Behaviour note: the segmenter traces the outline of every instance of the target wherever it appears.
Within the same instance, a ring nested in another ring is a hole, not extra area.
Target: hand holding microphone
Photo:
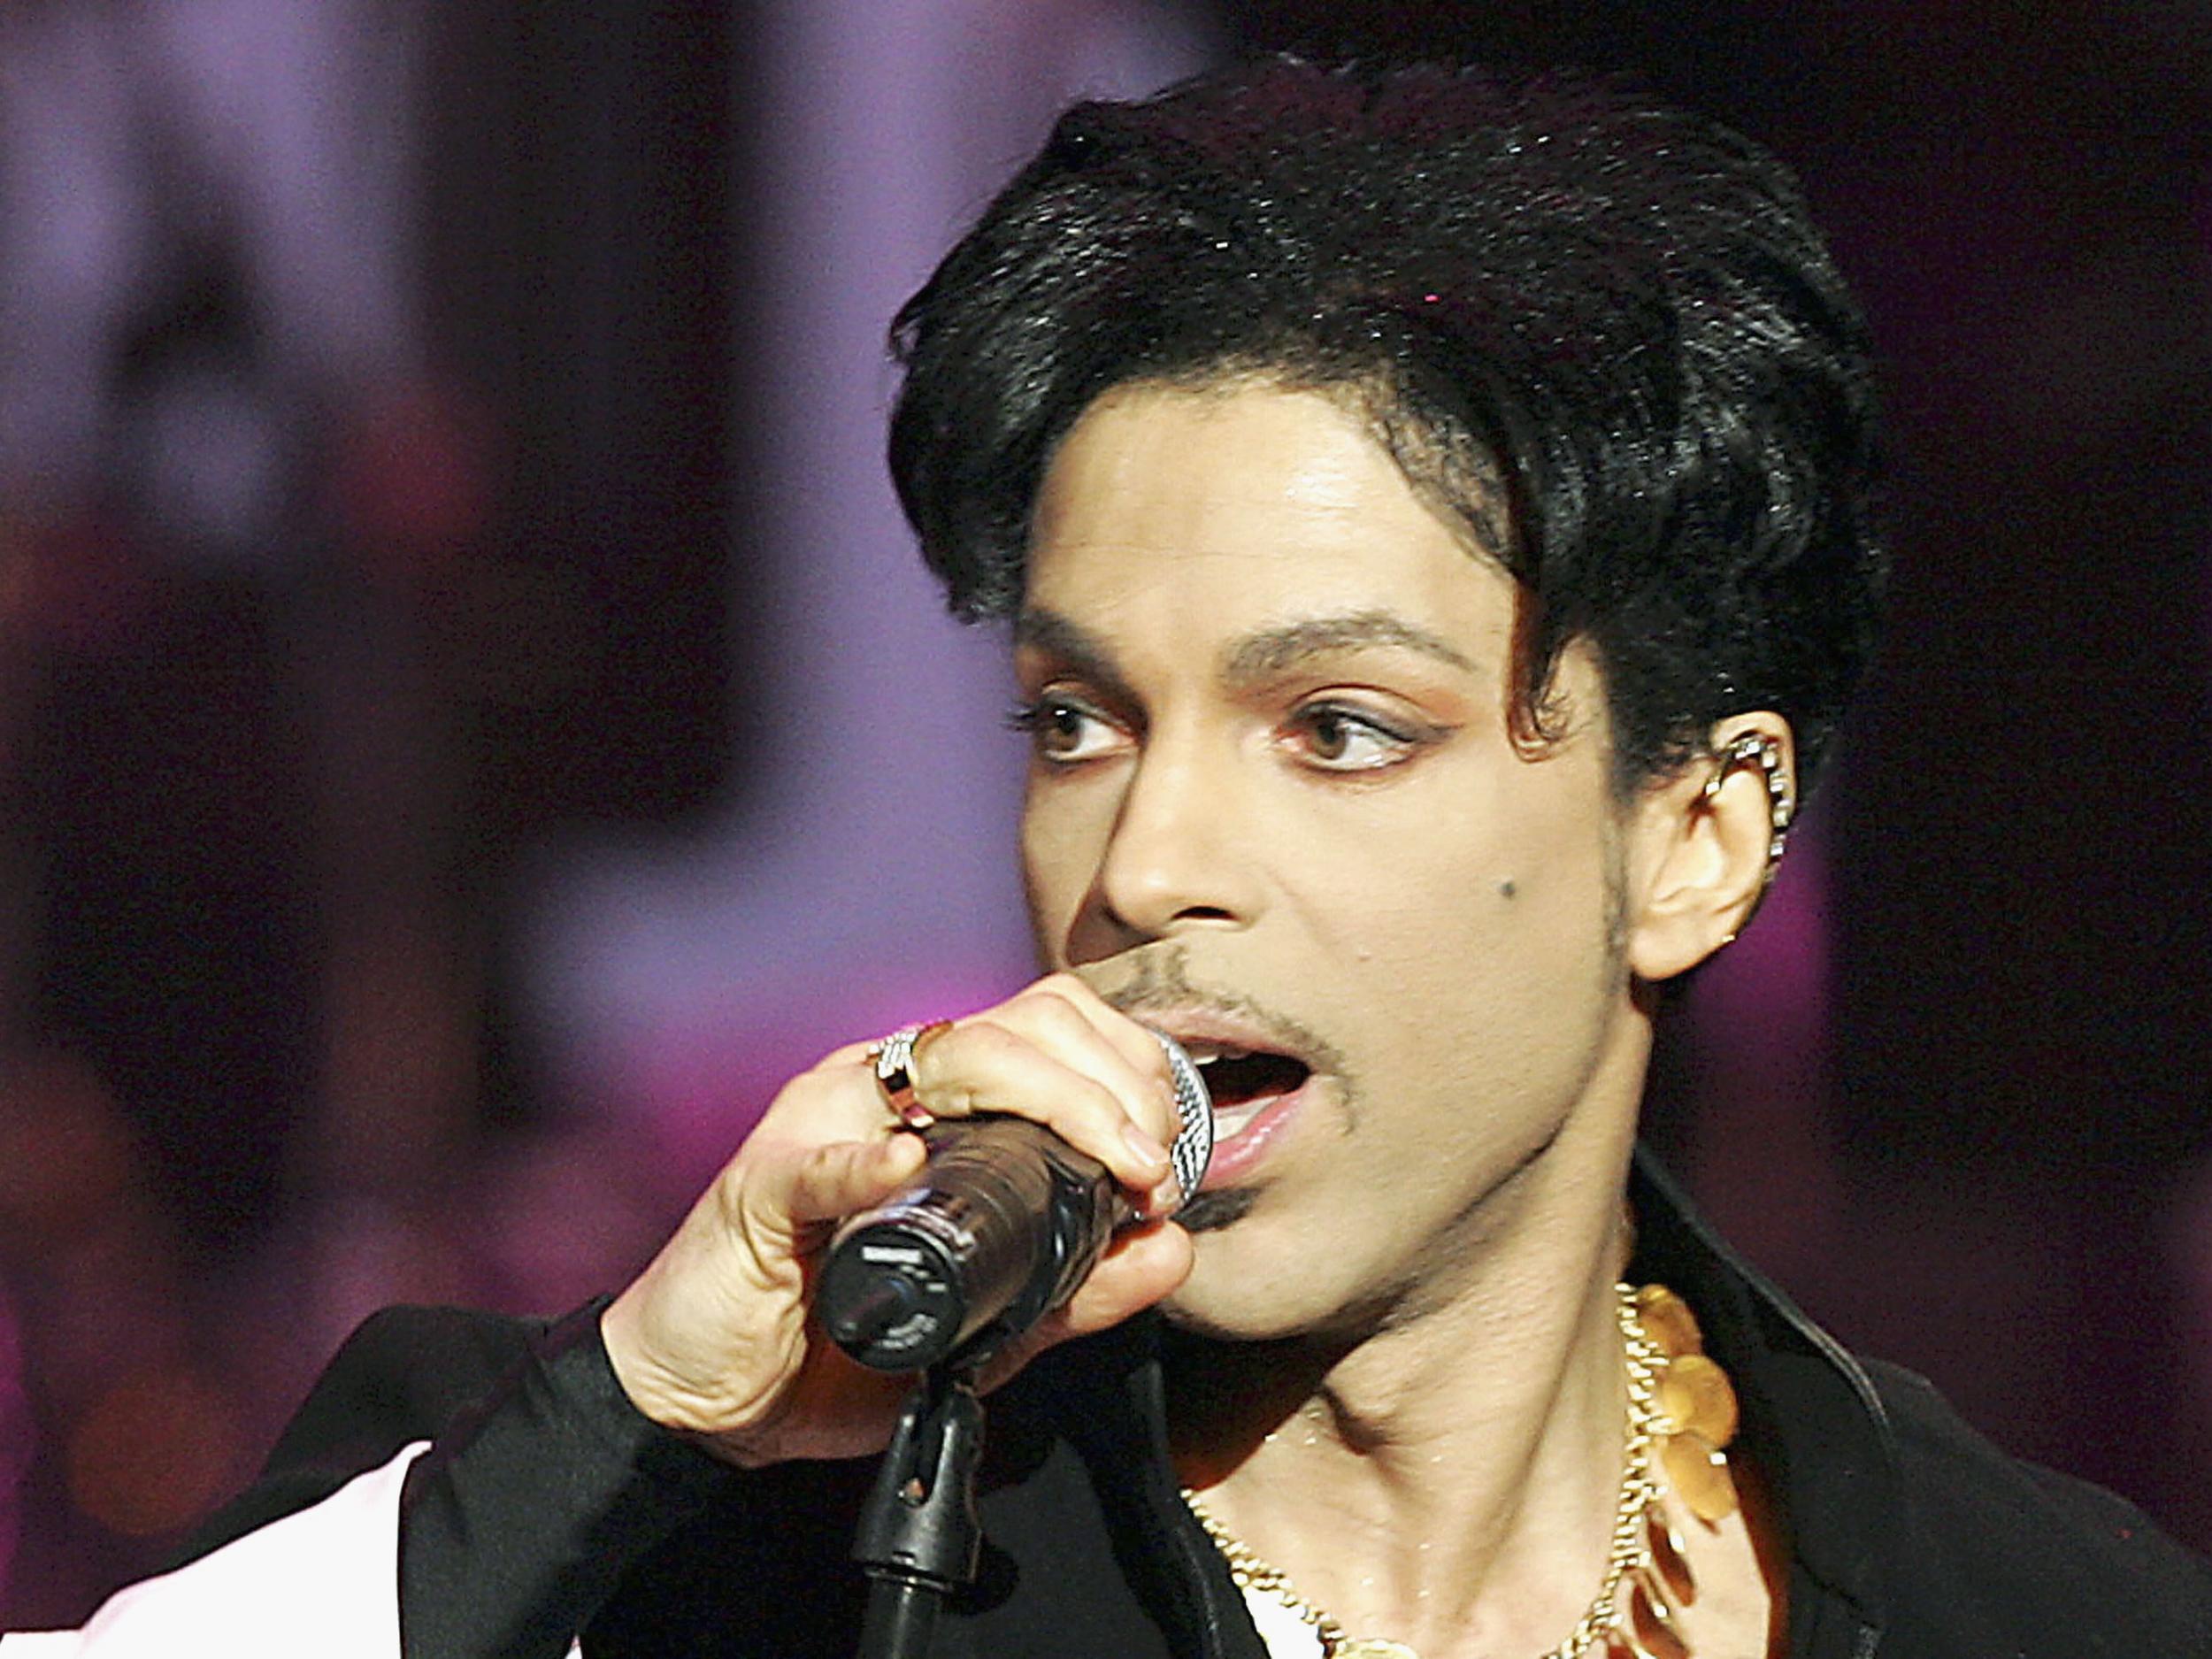
[[[924,1128],[930,1152],[924,1170],[886,1202],[853,1217],[840,1229],[823,1275],[817,1311],[833,1340],[860,1363],[891,1373],[923,1370],[954,1356],[979,1362],[1027,1332],[1043,1314],[1064,1302],[1089,1274],[1115,1230],[1138,1217],[1105,1168],[1030,1119],[996,1116]],[[1154,1031],[1172,1072],[1180,1130],[1169,1151],[1183,1202],[1196,1194],[1210,1158],[1213,1133],[1210,1103],[1194,1063],[1173,1039]],[[904,1075],[917,1032],[909,1027],[883,1044],[876,1067],[892,1106],[906,1116]]]
[[[833,1238],[859,1232],[850,1219],[890,1205],[909,1183],[938,1181],[980,1158],[1005,1215],[1032,1219],[982,1228],[981,1248],[955,1241],[947,1279],[961,1301],[946,1333],[956,1347],[996,1325],[986,1384],[1002,1381],[1046,1345],[1111,1326],[1173,1290],[1189,1271],[1190,1240],[1175,1226],[1121,1225],[1125,1217],[1170,1216],[1185,1194],[1166,1151],[1179,1134],[1171,1069],[1159,1039],[1071,975],[1055,974],[960,1022],[928,1046],[919,1103],[938,1121],[934,1148],[901,1125],[864,1044],[843,1047],[787,1084],[656,1259],[603,1315],[602,1331],[617,1379],[643,1414],[741,1464],[861,1455],[883,1447],[904,1391],[903,1379],[854,1363],[831,1339],[819,1315]],[[1054,1268],[1034,1314],[1037,1283],[1020,1245],[1012,1297],[981,1293],[984,1278],[1003,1283],[1004,1240],[1033,1240],[1047,1238]],[[1039,1181],[1090,1194],[1038,1202],[1007,1196],[1008,1169],[1033,1194]],[[867,1340],[889,1338],[907,1358],[922,1349],[891,1332],[908,1317],[895,1311]],[[1028,1143],[1018,1156],[986,1151],[1008,1133]],[[941,1144],[976,1137],[956,1156]]]

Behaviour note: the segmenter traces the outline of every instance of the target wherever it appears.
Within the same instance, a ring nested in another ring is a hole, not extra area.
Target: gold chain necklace
[[[1615,1286],[1616,1313],[1624,1344],[1626,1383],[1626,1447],[1607,1567],[1599,1589],[1568,1637],[1542,1659],[1586,1659],[1601,1642],[1623,1659],[1691,1659],[1687,1640],[1678,1623],[1679,1609],[1695,1600],[1695,1586],[1679,1539],[1665,1515],[1657,1469],[1663,1465],[1684,1501],[1702,1521],[1717,1523],[1737,1507],[1724,1449],[1734,1435],[1737,1414],[1732,1388],[1720,1367],[1701,1353],[1701,1336],[1687,1306],[1663,1286]],[[1314,1630],[1326,1659],[1418,1659],[1412,1647],[1384,1638],[1350,1638],[1331,1615],[1297,1593],[1286,1575],[1229,1533],[1187,1486],[1183,1500],[1224,1559],[1239,1591],[1279,1601]]]

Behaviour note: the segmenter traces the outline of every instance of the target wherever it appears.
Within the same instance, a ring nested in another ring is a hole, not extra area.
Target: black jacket
[[[870,1464],[793,1464],[747,1474],[726,1470],[642,1420],[618,1390],[596,1336],[597,1304],[550,1325],[439,1310],[387,1310],[349,1340],[278,1446],[263,1480],[210,1525],[201,1549],[316,1499],[412,1439],[435,1440],[409,1479],[403,1519],[403,1624],[414,1659],[561,1655],[580,1629],[588,1655],[844,1656],[855,1653],[863,1587],[848,1555]],[[1966,1427],[1922,1379],[1850,1356],[1716,1240],[1656,1171],[1640,1164],[1632,1193],[1640,1233],[1633,1278],[1671,1285],[1690,1302],[1737,1387],[1744,1417],[1737,1450],[1762,1470],[1789,1545],[1787,1654],[1793,1659],[2212,1659],[2212,1565],[2182,1550],[2116,1496],[2008,1458]],[[1147,1317],[1047,1356],[991,1400],[981,1507],[987,1540],[980,1579],[940,1626],[933,1654],[943,1659],[1264,1659],[1226,1568],[1182,1506],[1166,1455],[1164,1403],[1172,1338]]]

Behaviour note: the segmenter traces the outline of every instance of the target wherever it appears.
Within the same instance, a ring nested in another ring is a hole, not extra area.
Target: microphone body
[[[983,1360],[1071,1295],[1094,1267],[1115,1230],[1134,1216],[1106,1168],[1027,1118],[985,1116],[936,1124],[925,1132],[930,1156],[914,1179],[882,1204],[847,1220],[833,1240],[817,1294],[817,1310],[831,1338],[858,1363],[888,1373],[924,1370],[956,1356],[964,1364]],[[1212,1110],[1195,1067],[1174,1041],[1156,1033],[1174,1073],[1181,1126],[1171,1156],[1186,1198],[1196,1193],[1211,1153]]]

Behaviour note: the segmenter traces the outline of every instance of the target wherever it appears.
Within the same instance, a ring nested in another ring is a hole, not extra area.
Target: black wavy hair
[[[1704,749],[1716,720],[1764,707],[1790,720],[1808,787],[1873,647],[1886,560],[1873,504],[1878,470],[1867,330],[1786,168],[1728,128],[1606,81],[1572,76],[1507,77],[1475,69],[1327,67],[1276,57],[1197,78],[1141,102],[1079,104],[900,312],[891,337],[905,374],[890,426],[890,464],[902,502],[957,615],[1005,618],[1019,608],[1033,501],[1056,443],[1103,391],[1137,380],[1193,385],[1249,376],[1348,396],[1413,484],[1448,508],[1522,586],[1516,719],[1540,734],[1560,652],[1586,639],[1603,666],[1618,787],[1667,774]]]

